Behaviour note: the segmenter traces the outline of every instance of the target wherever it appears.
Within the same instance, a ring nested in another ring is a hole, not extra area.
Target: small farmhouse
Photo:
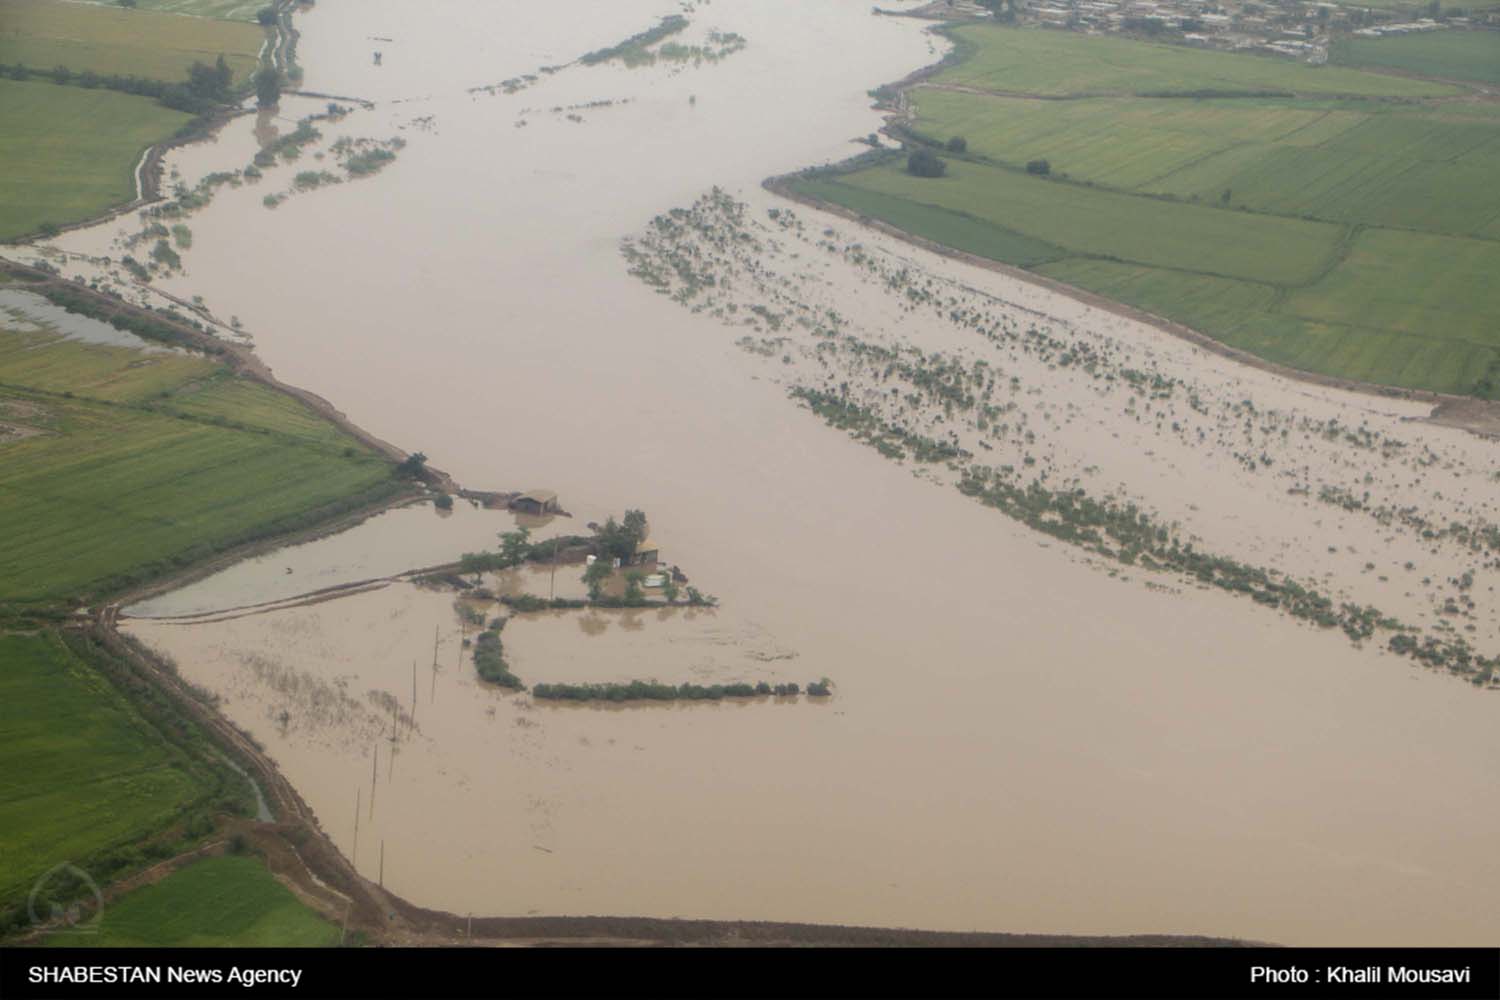
[[[660,546],[653,538],[648,538],[636,543],[635,550],[627,564],[634,566],[648,566],[659,562]]]
[[[520,494],[510,502],[510,508],[521,513],[537,515],[543,515],[557,513],[560,509],[557,494],[549,490],[531,490]]]

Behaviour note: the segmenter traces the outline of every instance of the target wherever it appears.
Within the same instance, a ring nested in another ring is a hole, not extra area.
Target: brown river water
[[[225,712],[264,744],[361,871],[374,878],[383,842],[385,885],[416,903],[462,913],[627,914],[1061,933],[1204,933],[1301,944],[1488,944],[1500,933],[1496,697],[1218,592],[1115,578],[1067,550],[855,443],[788,401],[772,370],[734,345],[736,333],[655,293],[627,274],[618,243],[714,185],[764,207],[763,176],[847,156],[880,122],[865,91],[931,61],[939,50],[917,21],[873,16],[859,0],[552,4],[323,0],[300,20],[307,89],[376,101],[324,133],[408,142],[378,176],[294,196],[271,211],[260,200],[317,160],[277,168],[195,214],[185,273],[161,284],[241,320],[278,377],[326,396],[371,433],[417,451],[473,489],[555,488],[580,525],[631,506],[647,510],[666,557],[723,604],[713,611],[555,613],[517,616],[502,633],[511,665],[525,681],[834,679],[834,698],[615,707],[552,706],[481,686],[463,652],[453,593],[396,582],[340,600],[199,624],[137,619],[126,626],[176,659],[185,677],[223,694]],[[713,63],[571,66],[512,93],[468,93],[611,44],[680,9],[692,20],[681,41],[700,45],[709,29],[739,32],[748,46]],[[430,529],[437,562],[497,530],[465,513],[440,530],[428,507],[350,532],[386,555],[323,539],[345,576],[392,574]],[[184,614],[293,596],[275,577],[318,572],[307,553],[162,598],[155,614]],[[1068,300],[933,258],[926,265],[1085,323]],[[104,255],[121,230],[108,226],[59,241],[70,251]],[[226,135],[225,166],[242,166],[244,139]],[[207,146],[191,153],[195,170],[222,169]]]

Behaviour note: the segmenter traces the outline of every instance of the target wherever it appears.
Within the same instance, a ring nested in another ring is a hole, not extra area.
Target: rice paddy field
[[[1390,69],[1422,75],[1483,83],[1500,84],[1500,32],[1447,30],[1378,38],[1340,38],[1331,46],[1330,59],[1336,64],[1357,68]]]
[[[235,377],[214,361],[188,353],[83,343],[54,330],[0,317],[0,419],[22,435],[0,438],[0,522],[22,528],[0,536],[0,601],[49,601],[95,593],[156,575],[234,544],[298,526],[322,515],[389,495],[398,488],[388,464],[294,400],[257,383]]]
[[[52,633],[0,636],[0,779],[0,908],[24,902],[36,880],[61,862],[82,863],[99,852],[129,844],[165,826],[204,795],[211,785],[184,752],[166,740],[119,692]]]
[[[257,860],[242,856],[222,856],[195,862],[157,882],[135,890],[107,906],[95,934],[58,933],[45,941],[48,945],[99,947],[305,947],[337,945],[341,931],[305,906]]]
[[[0,241],[24,235],[47,223],[59,225],[81,221],[136,196],[134,170],[146,148],[166,138],[191,119],[189,115],[168,109],[148,98],[106,90],[57,85],[37,80],[22,81],[0,80],[0,134],[7,140],[0,144]]]
[[[185,80],[189,66],[196,60],[211,65],[221,53],[234,72],[236,83],[248,79],[255,71],[266,33],[256,24],[205,17],[188,17],[147,9],[74,3],[63,0],[0,0],[0,63],[22,65],[45,71],[61,64],[76,72],[89,71],[174,81]]]
[[[937,144],[962,136],[967,152],[946,154],[946,176],[920,179],[897,157],[836,176],[818,175],[795,181],[798,190],[947,245],[1036,272],[1184,324],[1271,360],[1327,375],[1451,393],[1492,393],[1500,357],[1500,293],[1491,276],[1500,257],[1500,118],[1493,103],[1437,99],[1453,89],[1421,80],[1068,33],[969,25],[954,31],[967,58],[909,91],[915,136]],[[1118,95],[1239,87],[1318,93],[1318,97],[1173,98]],[[1028,162],[1047,160],[1047,177],[1027,172]],[[1071,95],[1073,100],[1038,100],[1015,94]]]

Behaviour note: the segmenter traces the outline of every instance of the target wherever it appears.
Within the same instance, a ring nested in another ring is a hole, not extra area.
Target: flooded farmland
[[[759,219],[788,205],[758,187],[766,176],[850,155],[881,122],[865,92],[937,58],[920,22],[873,16],[865,3],[408,4],[325,0],[299,19],[307,90],[375,102],[319,125],[323,138],[252,184],[222,187],[192,218],[194,245],[157,285],[240,323],[279,378],[327,397],[370,433],[417,451],[471,489],[553,488],[581,523],[644,508],[668,558],[722,602],[718,610],[517,614],[504,631],[508,659],[525,682],[834,680],[833,698],[613,707],[554,706],[484,686],[473,673],[453,593],[398,581],[342,599],[199,622],[128,619],[126,629],[172,657],[185,678],[220,695],[222,711],[265,746],[344,852],[371,878],[383,843],[385,885],[415,903],[460,913],[635,914],[1062,933],[1198,933],[1305,944],[1486,943],[1500,930],[1496,696],[1377,648],[1165,573],[1110,567],[960,495],[943,469],[892,461],[787,399],[788,387],[823,385],[824,366],[803,340],[756,353],[736,343],[753,330],[713,312],[729,303],[834,309],[870,341],[980,354],[947,320],[882,297],[844,252],[852,243],[967,290],[964,299],[1153,356],[1209,403],[1252,398],[1260,409],[1370,426],[1438,453],[1453,512],[1483,518],[1493,502],[1490,453],[1459,431],[1411,422],[1423,408],[1286,383],[1032,285],[911,249],[797,205],[811,242],[751,228],[766,257],[725,254],[712,303],[676,302],[631,275],[620,244],[717,185]],[[1036,398],[1073,405],[1075,424],[1052,426],[1028,403],[1036,456],[1060,478],[1097,474],[1213,547],[1299,574],[1330,572],[1329,590],[1419,619],[1466,558],[1404,538],[1392,550],[1438,582],[1389,599],[1362,565],[1393,529],[1337,505],[1307,509],[1233,460],[1238,443],[1192,439],[1124,411],[1124,400],[1016,357],[1005,360]],[[160,600],[154,615],[199,614],[313,591],[277,578],[385,576],[446,560],[471,537],[417,508],[411,527],[300,563],[295,548]],[[689,18],[685,46],[734,32],[745,46],[715,60],[573,63],[677,12]],[[296,178],[344,138],[382,142],[405,141],[378,174],[298,189]],[[1421,473],[1354,458],[1340,476],[1406,507],[1417,502]],[[139,221],[128,218],[57,241],[75,254],[106,257]],[[1335,461],[1289,416],[1286,448],[1311,466]],[[1492,639],[1487,569],[1479,566],[1474,637]],[[1310,549],[1321,517],[1346,533],[1336,560]],[[226,131],[225,164],[244,159],[243,118]],[[177,169],[223,169],[201,148]],[[873,394],[866,371],[825,369]],[[826,226],[837,234],[837,256],[815,245]]]

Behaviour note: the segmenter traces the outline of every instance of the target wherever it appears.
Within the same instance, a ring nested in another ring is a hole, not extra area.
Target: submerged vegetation
[[[1236,468],[1235,487],[1331,505],[1459,561],[1476,558],[1489,570],[1500,569],[1500,528],[1462,500],[1448,516],[1376,497],[1374,475],[1365,473],[1361,495],[1327,482],[1310,489],[1314,470],[1391,468],[1384,478],[1388,496],[1396,496],[1403,469],[1463,468],[1457,460],[1366,426],[1349,426],[1331,417],[1270,408],[1164,366],[1161,358],[1094,330],[1045,323],[956,283],[935,279],[906,260],[839,239],[833,228],[816,232],[786,208],[769,208],[764,221],[752,219],[744,206],[716,188],[691,207],[657,216],[646,234],[621,247],[634,275],[684,306],[751,330],[740,342],[753,355],[781,360],[791,395],[832,425],[896,461],[902,461],[1036,530],[1122,567],[1236,593],[1321,627],[1341,629],[1353,642],[1378,641],[1387,650],[1485,686],[1499,684],[1500,658],[1483,653],[1453,625],[1477,633],[1474,575],[1453,575],[1454,596],[1429,598],[1440,618],[1421,627],[1383,609],[1384,601],[1340,595],[1311,579],[1315,567],[1275,569],[1217,550],[1177,517],[1164,517],[1119,485],[1104,490],[1091,483],[1101,472],[1088,458],[1102,442],[1128,435],[1149,459],[1164,447],[1174,456],[1220,454]],[[972,351],[924,351],[895,336],[878,340],[867,316],[856,324],[820,297],[833,269],[851,275],[896,318],[923,313],[972,339]],[[1070,427],[1092,420],[1106,432],[1088,434]],[[1375,564],[1361,559],[1355,574],[1372,574]],[[1293,449],[1329,455],[1319,463]],[[826,265],[807,260],[809,250],[823,255]]]
[[[496,625],[486,629],[478,634],[474,641],[473,659],[479,676],[485,680],[505,688],[516,690],[524,690],[524,685],[510,670],[503,656],[503,647],[500,634],[502,625]]]
[[[649,50],[651,46],[685,29],[690,21],[682,15],[669,15],[662,18],[659,23],[612,46],[592,51],[580,57],[579,62],[585,65],[597,65],[617,59],[630,67],[653,64],[657,55]]]
[[[706,44],[688,44],[665,40],[687,28],[690,20],[682,15],[667,15],[659,23],[612,46],[587,53],[578,60],[587,67],[617,60],[631,68],[654,65],[659,61],[678,64],[714,63],[743,49],[747,43],[745,37],[733,32],[709,31],[705,38]],[[499,87],[510,94],[535,82],[535,75],[504,82]],[[482,89],[494,92],[495,87],[491,87]]]
[[[637,680],[623,683],[577,684],[536,684],[532,692],[537,699],[545,700],[622,702],[634,700],[651,701],[716,701],[728,698],[737,699],[765,697],[794,698],[802,692],[797,683],[736,683],[703,685],[688,683],[676,685]],[[815,697],[825,697],[831,695],[831,682],[825,678],[807,685],[807,695]]]

